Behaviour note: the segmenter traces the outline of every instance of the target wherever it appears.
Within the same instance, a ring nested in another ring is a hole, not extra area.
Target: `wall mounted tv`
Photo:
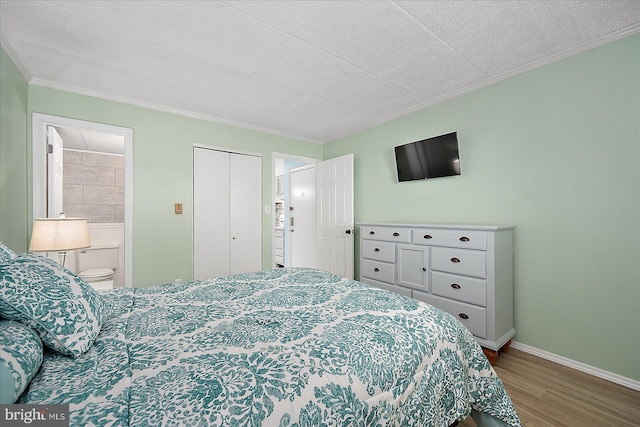
[[[395,147],[395,153],[398,181],[402,182],[407,181],[450,176],[456,175],[460,175],[460,167],[457,134],[457,132],[450,133],[402,145]]]

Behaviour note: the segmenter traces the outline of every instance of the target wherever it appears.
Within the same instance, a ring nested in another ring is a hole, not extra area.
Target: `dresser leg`
[[[485,355],[489,361],[492,366],[494,366],[499,354],[498,351],[491,350],[483,347],[483,351]]]
[[[502,346],[498,351],[496,351],[482,347],[483,351],[485,355],[489,361],[492,366],[494,366],[498,358],[499,354],[499,353],[503,352],[507,353],[509,351],[511,343],[511,340],[510,340]]]

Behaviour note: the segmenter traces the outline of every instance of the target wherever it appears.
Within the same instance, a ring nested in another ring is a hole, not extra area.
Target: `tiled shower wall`
[[[64,203],[63,207],[66,217],[86,217],[89,223],[124,223],[124,156],[69,150],[64,150],[63,183]]]

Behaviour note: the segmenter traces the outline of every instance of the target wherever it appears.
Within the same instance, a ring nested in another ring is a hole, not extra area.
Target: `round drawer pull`
[[[374,268],[374,272],[379,272],[380,271],[379,268],[375,267],[377,268]]]
[[[459,238],[460,241],[464,242],[468,242],[471,240],[468,237],[464,236],[463,236]]]
[[[432,239],[432,236],[428,234],[426,234],[422,237],[425,239]]]
[[[469,316],[467,314],[463,313],[459,313],[459,315],[458,316],[463,319],[469,319]]]
[[[394,237],[398,237],[400,234],[396,232],[394,232],[393,235]]]
[[[454,263],[459,263],[460,261],[460,259],[455,257],[454,257],[449,260]]]
[[[369,234],[371,235],[375,235],[375,231],[370,231]]]
[[[461,289],[461,286],[459,284],[455,283],[451,284],[451,287],[454,289]]]
[[[423,272],[426,272],[427,270],[426,266],[425,268],[424,266],[422,269]]]
[[[374,248],[374,252],[380,252],[380,248],[376,248],[378,247]]]

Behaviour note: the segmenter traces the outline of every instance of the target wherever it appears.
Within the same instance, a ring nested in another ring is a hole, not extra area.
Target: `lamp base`
[[[64,267],[66,259],[67,252],[65,251],[60,251],[62,252],[58,252],[59,259],[59,263]]]

